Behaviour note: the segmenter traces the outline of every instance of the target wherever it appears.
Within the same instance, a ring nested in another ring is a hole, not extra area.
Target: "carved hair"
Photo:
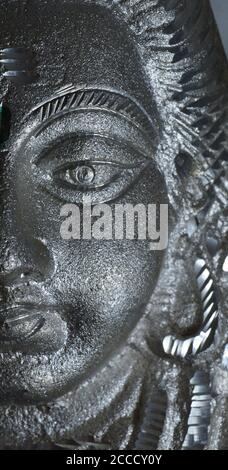
[[[112,1],[98,1],[104,5],[114,9],[133,31],[147,63],[146,67],[154,90],[159,102],[161,113],[164,117],[163,122],[168,124],[165,129],[166,133],[178,139],[180,152],[187,152],[192,156],[201,174],[199,183],[206,192],[215,184],[224,185],[219,178],[226,156],[225,148],[227,139],[225,126],[227,113],[227,65],[208,0],[114,0]],[[226,196],[220,194],[220,198],[225,200]],[[170,122],[170,113],[174,117]]]

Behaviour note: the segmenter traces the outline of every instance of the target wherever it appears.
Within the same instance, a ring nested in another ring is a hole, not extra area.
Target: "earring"
[[[205,259],[198,258],[195,263],[194,269],[196,277],[197,286],[200,294],[202,307],[202,319],[200,328],[196,334],[185,339],[179,338],[173,335],[169,335],[164,338],[162,345],[165,353],[174,357],[178,357],[185,358],[190,355],[194,356],[200,353],[209,347],[212,343],[214,339],[215,333],[218,323],[218,307],[216,299],[214,283],[210,272],[204,260]]]

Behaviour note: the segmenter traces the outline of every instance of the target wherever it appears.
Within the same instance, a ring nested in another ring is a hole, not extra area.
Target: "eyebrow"
[[[115,90],[100,88],[92,88],[88,87],[84,88],[77,88],[72,85],[67,85],[59,90],[55,95],[40,104],[31,110],[30,114],[39,111],[41,123],[46,121],[57,115],[70,110],[83,109],[100,109],[112,111],[121,115],[144,130],[151,132],[154,130],[154,124],[151,118],[143,107],[135,100],[126,93],[121,93]]]

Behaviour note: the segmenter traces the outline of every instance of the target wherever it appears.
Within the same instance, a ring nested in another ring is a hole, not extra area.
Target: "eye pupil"
[[[76,169],[75,175],[77,182],[81,184],[90,183],[94,180],[95,174],[95,172],[93,168],[89,166],[85,165],[81,166]]]

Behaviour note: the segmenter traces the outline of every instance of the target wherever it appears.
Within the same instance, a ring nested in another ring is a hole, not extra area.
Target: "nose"
[[[27,245],[14,237],[11,237],[0,243],[0,286],[9,287],[19,284],[27,284],[34,281],[34,282],[39,283],[44,282],[51,278],[55,269],[54,259],[46,241],[44,240],[33,238]]]
[[[54,268],[54,264],[50,253],[45,244],[40,240],[33,240],[33,250],[25,250],[23,245],[18,244],[18,240],[11,237],[11,239],[7,241],[7,245],[1,244],[0,249],[1,256],[0,259],[0,319],[7,316],[7,310],[10,305],[24,302],[28,303],[39,302],[41,297],[41,288],[43,283],[47,284],[52,275]]]
[[[14,174],[11,168],[14,162],[11,162],[10,158],[7,157],[0,162],[0,273],[5,274],[4,280],[4,284],[7,285],[22,279],[27,281],[34,280],[41,282],[45,279],[49,279],[55,269],[52,250],[45,238],[43,238],[41,233],[38,233],[39,227],[34,230],[32,226],[33,221],[31,219],[34,214],[31,214],[30,218],[23,218],[21,203],[19,204],[19,196],[15,189],[15,182],[13,178]],[[23,203],[23,210],[26,210],[26,203]]]
[[[24,250],[24,245],[18,243],[18,239],[14,240],[11,238],[7,245],[7,249],[1,253],[2,259],[0,277],[0,352],[20,352],[28,354],[42,353],[41,354],[56,352],[65,345],[67,337],[67,327],[57,306],[53,305],[53,301],[51,293],[47,292],[47,288],[42,289],[42,283],[46,283],[53,271],[53,264],[51,255],[44,241],[35,239],[32,240],[32,250]]]
[[[54,270],[54,262],[50,252],[43,240],[32,239],[32,246],[26,247],[22,243],[18,243],[18,239],[11,237],[11,240],[7,239],[7,243],[0,244],[0,323],[4,322],[6,318],[10,316],[10,309],[12,305],[23,304],[46,303],[47,299],[43,299],[42,288],[43,283],[47,285],[51,278]],[[46,291],[44,296],[47,297]]]

